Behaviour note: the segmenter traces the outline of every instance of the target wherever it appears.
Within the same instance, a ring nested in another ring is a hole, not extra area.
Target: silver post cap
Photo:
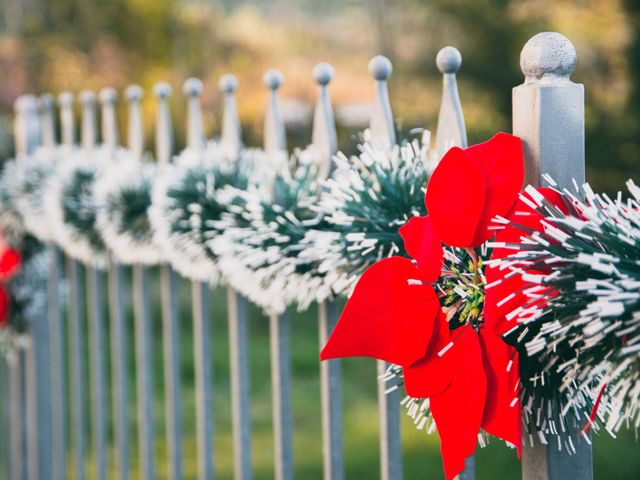
[[[140,101],[143,95],[143,88],[138,85],[129,85],[125,90],[125,96],[128,101],[132,102],[136,102]]]
[[[200,95],[203,89],[203,84],[200,79],[193,77],[189,77],[183,84],[183,93],[187,96],[192,97],[196,97]]]
[[[238,81],[236,77],[232,74],[224,74],[219,80],[219,86],[220,90],[227,94],[234,93],[238,86]]]
[[[452,46],[446,46],[439,51],[436,57],[436,65],[440,72],[444,74],[452,74],[458,71],[462,62],[462,56],[458,49]]]
[[[69,107],[73,104],[74,100],[74,95],[70,92],[66,91],[61,93],[58,96],[58,102],[61,107]]]
[[[526,43],[521,52],[520,61],[521,69],[527,80],[534,80],[549,77],[563,79],[568,79],[575,69],[577,58],[576,51],[572,43],[564,36],[555,32],[543,32],[534,36]]]
[[[96,96],[94,92],[89,90],[85,90],[80,93],[79,97],[81,103],[86,105],[90,104],[94,104],[96,100]]]
[[[266,87],[271,90],[276,90],[281,86],[284,81],[283,75],[281,71],[276,69],[270,69],[264,74],[263,78],[263,82]]]
[[[19,112],[23,112],[37,110],[38,103],[37,99],[34,95],[28,94],[19,96],[14,103],[14,109]]]
[[[333,78],[335,73],[334,68],[329,63],[323,62],[316,65],[315,66],[312,71],[312,74],[315,80],[320,86],[324,86],[328,85]]]
[[[381,55],[377,55],[370,60],[368,67],[369,72],[374,79],[378,81],[384,81],[388,79],[392,73],[393,67],[391,61],[386,57]]]
[[[168,83],[164,82],[158,82],[153,86],[154,93],[159,99],[163,99],[168,98],[171,94],[172,90],[170,85]]]
[[[110,87],[106,87],[101,89],[99,93],[99,99],[101,103],[106,104],[111,104],[116,102],[117,98],[117,93],[115,89]]]

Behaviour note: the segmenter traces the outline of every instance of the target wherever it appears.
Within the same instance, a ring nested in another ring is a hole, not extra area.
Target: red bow
[[[431,176],[425,200],[429,216],[412,218],[400,231],[407,252],[414,260],[394,256],[374,264],[361,277],[333,333],[321,353],[321,359],[352,356],[369,356],[402,366],[407,394],[413,397],[430,399],[430,408],[441,438],[441,449],[446,477],[451,479],[464,470],[464,460],[474,452],[480,429],[506,440],[521,450],[521,424],[518,392],[519,378],[516,350],[504,342],[499,334],[500,318],[496,309],[484,308],[484,325],[478,332],[468,324],[451,329],[432,284],[440,279],[444,257],[443,244],[470,250],[493,236],[490,223],[495,215],[507,215],[516,200],[524,178],[521,142],[517,137],[500,133],[487,142],[464,149],[451,148]]]

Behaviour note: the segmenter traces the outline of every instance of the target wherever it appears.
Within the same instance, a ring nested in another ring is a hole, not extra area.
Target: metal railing
[[[50,245],[48,310],[34,320],[27,340],[10,364],[0,363],[0,458],[3,462],[0,477],[14,480],[65,479],[72,470],[74,479],[108,478],[109,447],[113,447],[116,479],[131,478],[130,413],[127,408],[128,388],[132,366],[128,364],[128,352],[134,350],[139,471],[132,477],[148,480],[156,478],[154,403],[153,333],[150,274],[147,265],[132,265],[131,291],[126,290],[126,267],[111,262],[106,272],[64,256],[58,246]],[[524,141],[528,180],[537,185],[543,173],[552,173],[563,187],[571,176],[584,179],[584,89],[568,80],[575,65],[575,51],[565,38],[547,32],[531,39],[522,51],[521,64],[527,80],[513,91],[513,129]],[[160,267],[160,287],[166,438],[169,479],[183,478],[183,445],[179,326],[177,274],[166,264]],[[214,420],[210,302],[209,286],[199,281],[191,282],[191,298],[196,401],[198,479],[214,478]],[[230,365],[230,387],[235,479],[252,479],[247,313],[247,302],[235,289],[227,288]],[[273,315],[269,318],[275,479],[293,479],[294,458],[288,315]],[[334,360],[319,365],[322,421],[323,472],[326,480],[342,480],[345,476],[340,361]],[[438,53],[437,66],[443,74],[443,92],[435,145],[439,153],[454,145],[466,146],[466,134],[455,76],[462,62],[458,51],[449,46]],[[592,478],[590,449],[585,447],[572,457],[546,447],[532,446],[526,438],[522,474],[525,479]],[[380,458],[381,479],[402,479],[399,391],[387,394],[379,381]],[[53,99],[46,95],[40,98],[39,112],[33,98],[17,102],[15,135],[18,153],[27,153],[39,144],[54,145]],[[91,148],[97,144],[96,105],[101,103],[102,143],[110,148],[118,147],[114,90],[104,89],[97,98],[89,92],[81,93],[81,146]],[[374,141],[386,148],[396,143],[395,132],[387,85],[393,67],[385,57],[375,57],[368,66],[376,88],[370,126]],[[338,148],[328,87],[334,72],[328,64],[320,64],[313,72],[318,92],[311,142],[328,163]],[[272,69],[263,78],[269,97],[263,146],[266,151],[286,151],[286,139],[277,93],[283,75]],[[168,99],[172,89],[161,82],[153,89],[157,100],[155,156],[159,165],[172,161],[173,139]],[[219,83],[224,95],[224,114],[220,140],[235,152],[242,144],[234,97],[237,83],[232,76],[224,76]],[[183,86],[188,105],[187,134],[189,149],[204,149],[205,142],[199,99],[203,84],[191,78]],[[129,117],[127,147],[140,158],[143,150],[141,105],[142,89],[132,86],[125,91]],[[64,92],[58,98],[62,146],[76,144],[72,94]],[[323,345],[338,319],[339,307],[333,300],[318,305],[319,343]],[[128,337],[126,308],[130,301],[133,307],[134,337]],[[473,457],[460,478],[474,479]],[[62,303],[58,286],[64,277],[68,294]],[[111,358],[111,388],[107,388],[107,358]],[[112,391],[113,412],[109,416],[107,392]],[[378,362],[378,374],[385,373],[386,363]],[[89,339],[88,354],[83,341],[86,335]],[[110,446],[109,430],[115,430]],[[91,442],[84,436],[91,431]],[[68,432],[66,418],[71,418]]]

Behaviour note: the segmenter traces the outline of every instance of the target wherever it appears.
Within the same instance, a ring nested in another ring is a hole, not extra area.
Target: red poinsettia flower
[[[407,394],[419,398],[429,397],[431,411],[441,438],[441,449],[446,478],[453,478],[464,469],[464,460],[474,453],[480,428],[517,446],[519,455],[521,447],[521,425],[518,395],[518,368],[515,350],[504,342],[497,332],[494,320],[485,319],[485,325],[477,332],[469,323],[452,330],[432,284],[440,278],[444,256],[443,245],[470,249],[480,245],[492,236],[491,219],[497,215],[507,215],[516,200],[524,177],[521,142],[518,138],[502,133],[485,143],[464,149],[454,148],[447,153],[431,176],[425,199],[429,216],[412,218],[400,231],[407,253],[415,260],[397,257],[382,260],[368,269],[360,279],[338,323],[321,354],[321,359],[352,356],[369,356],[402,366]]]
[[[21,256],[19,252],[11,248],[0,238],[0,328],[6,325],[8,317],[9,301],[8,294],[1,282],[4,282],[13,276],[19,268],[21,263]]]

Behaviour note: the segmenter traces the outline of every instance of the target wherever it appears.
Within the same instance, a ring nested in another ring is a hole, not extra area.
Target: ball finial
[[[143,95],[143,90],[141,86],[137,85],[131,85],[126,88],[125,93],[127,100],[131,102],[135,102],[140,101]]]
[[[270,69],[264,74],[263,78],[263,82],[265,86],[269,89],[274,90],[278,89],[284,81],[283,75],[281,71],[276,69]]]
[[[452,74],[458,71],[462,62],[462,56],[458,49],[452,46],[446,46],[439,51],[436,57],[436,65],[440,72],[444,74]]]
[[[199,79],[194,77],[189,77],[183,84],[183,92],[186,96],[195,97],[200,95],[203,89],[203,83]]]
[[[312,71],[312,74],[315,80],[320,86],[324,86],[328,85],[333,78],[335,73],[334,69],[329,63],[323,62],[316,65],[315,66]]]
[[[66,92],[61,92],[58,96],[58,102],[61,107],[69,107],[73,104],[74,98],[73,94],[71,92],[65,91]]]
[[[235,92],[238,86],[238,81],[234,74],[224,74],[219,80],[219,89],[225,93],[230,94]]]
[[[101,102],[101,103],[106,104],[115,103],[115,102],[117,98],[117,93],[115,89],[110,87],[106,87],[106,88],[101,89],[99,93],[99,98]]]
[[[171,87],[168,83],[164,82],[157,82],[154,86],[154,94],[160,99],[164,99],[168,98],[172,91]]]
[[[37,110],[37,99],[34,95],[28,94],[19,96],[14,103],[14,109],[19,112],[24,112],[33,111]]]
[[[384,81],[388,79],[393,71],[393,67],[391,61],[386,57],[381,55],[377,55],[371,59],[368,65],[369,72],[375,80],[380,81]]]
[[[521,69],[527,80],[541,79],[544,77],[569,78],[575,68],[577,59],[576,51],[572,43],[564,36],[555,32],[543,32],[534,36],[526,43],[521,52],[520,61]]]
[[[48,93],[44,93],[39,97],[38,102],[39,105],[41,109],[45,110],[52,109],[54,106],[54,98],[52,94]]]
[[[94,104],[96,100],[96,96],[94,92],[89,90],[85,90],[81,92],[80,93],[79,97],[81,103],[87,105]]]

